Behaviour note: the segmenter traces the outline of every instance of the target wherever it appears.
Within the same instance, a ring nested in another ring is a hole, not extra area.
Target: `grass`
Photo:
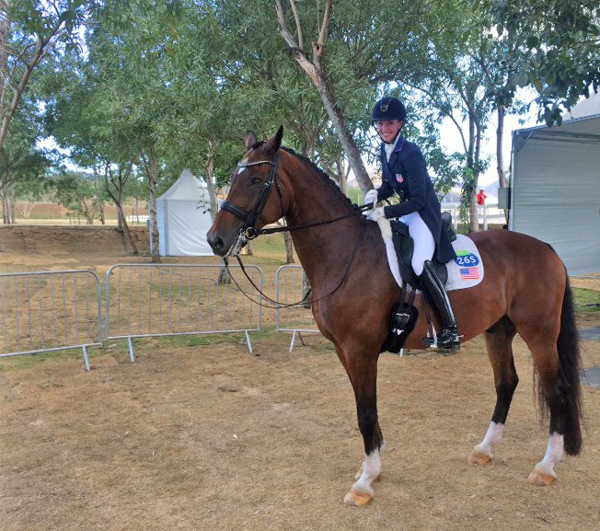
[[[600,291],[582,288],[577,288],[573,287],[572,289],[574,298],[575,310],[578,313],[583,313],[596,312],[600,311]]]
[[[174,349],[178,347],[201,347],[224,344],[239,344],[245,341],[244,333],[237,333],[223,334],[207,334],[167,336],[133,338],[134,352],[141,352],[151,348],[168,349]],[[81,360],[83,368],[83,352],[81,348],[74,348],[57,351],[23,355],[18,355],[0,358],[0,372],[4,372],[27,369],[38,365],[47,360],[59,360],[76,359]],[[88,347],[88,355],[90,359],[100,356],[112,355],[121,361],[129,358],[128,343],[126,339],[113,339],[105,342],[102,347]],[[266,327],[260,331],[254,332],[249,332],[251,342],[275,338],[277,333],[274,327]]]
[[[56,360],[77,359],[81,360],[82,366],[84,366],[83,359],[83,350],[80,348],[73,348],[63,350],[24,355],[16,355],[3,358],[0,358],[0,372],[5,372],[15,370],[21,370],[30,368],[38,365],[47,360]],[[105,348],[91,347],[88,350],[88,357],[90,358],[104,354]]]

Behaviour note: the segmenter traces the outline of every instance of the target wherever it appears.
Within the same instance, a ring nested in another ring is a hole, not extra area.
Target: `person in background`
[[[368,213],[367,218],[376,221],[381,218],[398,218],[408,226],[410,235],[414,242],[414,250],[411,264],[415,273],[419,278],[420,287],[433,308],[441,327],[441,331],[437,338],[439,348],[458,351],[460,343],[455,317],[444,286],[436,274],[431,261],[435,253],[438,260],[445,263],[457,257],[446,233],[442,230],[441,207],[428,174],[424,158],[418,146],[406,140],[401,131],[406,119],[406,110],[402,102],[395,97],[385,96],[376,103],[372,110],[372,122],[382,140],[380,156],[383,176],[381,188],[369,190],[365,197],[365,204],[373,204],[373,209]],[[400,203],[383,207],[376,207],[378,202],[390,197],[396,193],[400,198]]]
[[[483,188],[482,187],[479,191],[479,192],[476,197],[477,197],[477,204],[481,206],[485,205],[485,201],[487,197]]]

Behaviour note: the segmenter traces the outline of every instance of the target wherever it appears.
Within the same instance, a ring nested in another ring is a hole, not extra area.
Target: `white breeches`
[[[435,241],[431,232],[417,211],[398,218],[399,220],[407,225],[409,229],[409,233],[414,242],[414,250],[411,264],[414,271],[418,276],[422,274],[425,260],[431,260],[435,251]]]

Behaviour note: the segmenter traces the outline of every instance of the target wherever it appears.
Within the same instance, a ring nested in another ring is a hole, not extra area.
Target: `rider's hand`
[[[373,208],[377,202],[378,194],[377,190],[375,189],[371,189],[366,193],[364,201],[365,206],[371,204]]]
[[[384,207],[377,207],[367,213],[366,218],[372,221],[378,222],[377,221],[382,218],[385,218]]]

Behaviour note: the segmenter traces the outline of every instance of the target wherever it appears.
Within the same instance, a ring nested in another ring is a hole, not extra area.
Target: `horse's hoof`
[[[486,454],[473,450],[468,457],[468,462],[472,464],[479,465],[487,465],[492,461],[492,457]]]
[[[369,503],[373,499],[373,495],[359,491],[353,488],[351,488],[349,492],[345,495],[344,500],[345,504],[350,506],[357,507],[363,506]]]
[[[549,486],[555,481],[556,477],[555,473],[550,473],[544,472],[534,467],[534,470],[529,474],[528,481],[530,484],[538,486]]]

